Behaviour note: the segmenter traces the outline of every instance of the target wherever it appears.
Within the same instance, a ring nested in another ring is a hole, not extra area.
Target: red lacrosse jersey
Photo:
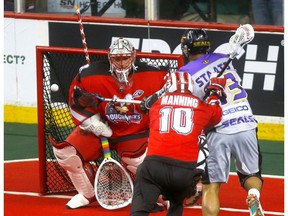
[[[76,86],[89,93],[94,93],[110,99],[114,96],[118,97],[120,99],[126,99],[141,100],[145,97],[150,96],[163,87],[165,82],[164,77],[167,73],[168,70],[161,69],[147,64],[137,64],[138,68],[131,77],[131,82],[133,82],[130,88],[125,88],[121,91],[118,83],[109,71],[110,66],[108,61],[98,62],[94,62],[81,68],[79,74],[74,79],[70,87],[69,94],[69,107],[74,121],[77,126],[86,119],[94,114],[99,113],[102,119],[108,122],[109,125],[113,132],[111,139],[133,134],[143,133],[149,129],[149,116],[141,111],[138,104],[124,103],[112,103],[104,101],[99,103],[98,106],[90,107],[83,107],[76,104],[73,98],[73,93]]]
[[[150,132],[147,155],[155,155],[167,157],[178,160],[188,162],[193,162],[197,161],[199,149],[198,144],[198,137],[203,129],[211,127],[221,121],[222,113],[222,108],[216,104],[211,105],[201,101],[201,99],[190,94],[173,93],[169,93],[157,100],[150,110]]]

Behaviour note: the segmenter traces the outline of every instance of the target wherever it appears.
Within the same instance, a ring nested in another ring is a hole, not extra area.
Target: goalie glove
[[[102,122],[99,114],[96,114],[94,115],[82,122],[82,123],[80,126],[80,127],[82,130],[94,133],[97,137],[102,136],[107,137],[111,137],[112,133],[112,131],[110,127],[106,124]]]
[[[95,94],[90,93],[83,91],[80,87],[76,86],[74,88],[73,95],[73,99],[76,105],[84,107],[97,107],[99,103],[98,99],[96,98]]]
[[[208,86],[206,91],[210,92],[210,93],[209,97],[214,96],[221,100],[226,98],[227,95],[226,95],[225,91],[226,79],[224,75],[217,77],[217,73],[212,73],[210,77],[210,85]]]

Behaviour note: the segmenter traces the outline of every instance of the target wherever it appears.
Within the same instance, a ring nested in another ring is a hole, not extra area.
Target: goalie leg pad
[[[77,153],[76,149],[72,146],[67,146],[62,149],[53,148],[53,150],[59,164],[60,164],[62,168],[66,170],[68,175],[70,178],[75,188],[78,192],[79,193],[83,195],[88,199],[94,197],[94,186],[93,188],[94,174],[93,169],[91,165],[87,163],[83,163],[81,159],[77,154]]]
[[[83,131],[78,125],[69,135],[66,139],[65,141],[76,148],[78,153],[80,154],[84,161],[91,161],[96,160],[102,156],[103,152],[101,142],[99,138],[97,137],[92,133]]]

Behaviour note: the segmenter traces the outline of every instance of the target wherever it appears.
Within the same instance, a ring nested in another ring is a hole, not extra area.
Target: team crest
[[[131,103],[110,102],[109,102],[106,106],[105,110],[106,116],[109,120],[110,121],[115,123],[120,122],[126,122],[127,124],[132,123],[137,123],[139,124],[142,119],[142,114],[139,113],[136,109],[135,104]],[[143,94],[143,90],[137,90],[133,95],[129,94],[126,95],[124,99],[132,100],[133,99],[139,97]]]

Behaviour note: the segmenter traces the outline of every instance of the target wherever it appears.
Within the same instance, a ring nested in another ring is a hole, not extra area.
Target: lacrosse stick
[[[253,27],[249,24],[244,24],[246,25],[240,25],[240,27],[238,27],[234,35],[231,36],[229,40],[230,51],[229,52],[229,57],[228,61],[224,64],[224,66],[218,74],[217,77],[219,77],[223,74],[227,67],[233,59],[237,56],[241,54],[240,58],[244,52],[245,52],[243,48],[244,46],[252,41],[254,37],[254,31]],[[211,92],[207,90],[203,98],[203,100],[204,102],[209,95],[210,93]]]
[[[95,181],[94,185],[95,195],[98,202],[103,208],[111,210],[125,207],[131,203],[133,194],[133,184],[132,180],[130,176],[120,163],[112,158],[109,146],[108,138],[103,137],[101,140],[102,146],[104,153],[104,159],[100,165],[96,173]]]
[[[98,101],[99,102],[95,104],[97,105],[102,102],[104,101],[116,103],[127,103],[140,104],[141,102],[140,100],[126,99],[121,99],[116,96],[115,96],[112,98],[106,98],[96,93],[90,93],[83,90],[80,87],[76,86],[74,88],[74,95],[78,95],[79,98],[82,95],[87,98],[91,98],[91,101],[93,97],[97,99]]]
[[[97,95],[94,96],[101,102],[102,101],[112,102],[117,103],[117,102],[122,103],[127,103],[140,104],[141,102],[141,100],[125,99],[121,99],[117,97],[111,98],[105,98],[99,95],[95,96]]]
[[[84,28],[83,26],[80,10],[80,8],[77,4],[75,7],[78,20],[80,31],[82,41],[84,49],[84,52],[87,65],[88,64],[90,64],[90,59],[87,45],[86,41],[86,37],[84,32]]]

